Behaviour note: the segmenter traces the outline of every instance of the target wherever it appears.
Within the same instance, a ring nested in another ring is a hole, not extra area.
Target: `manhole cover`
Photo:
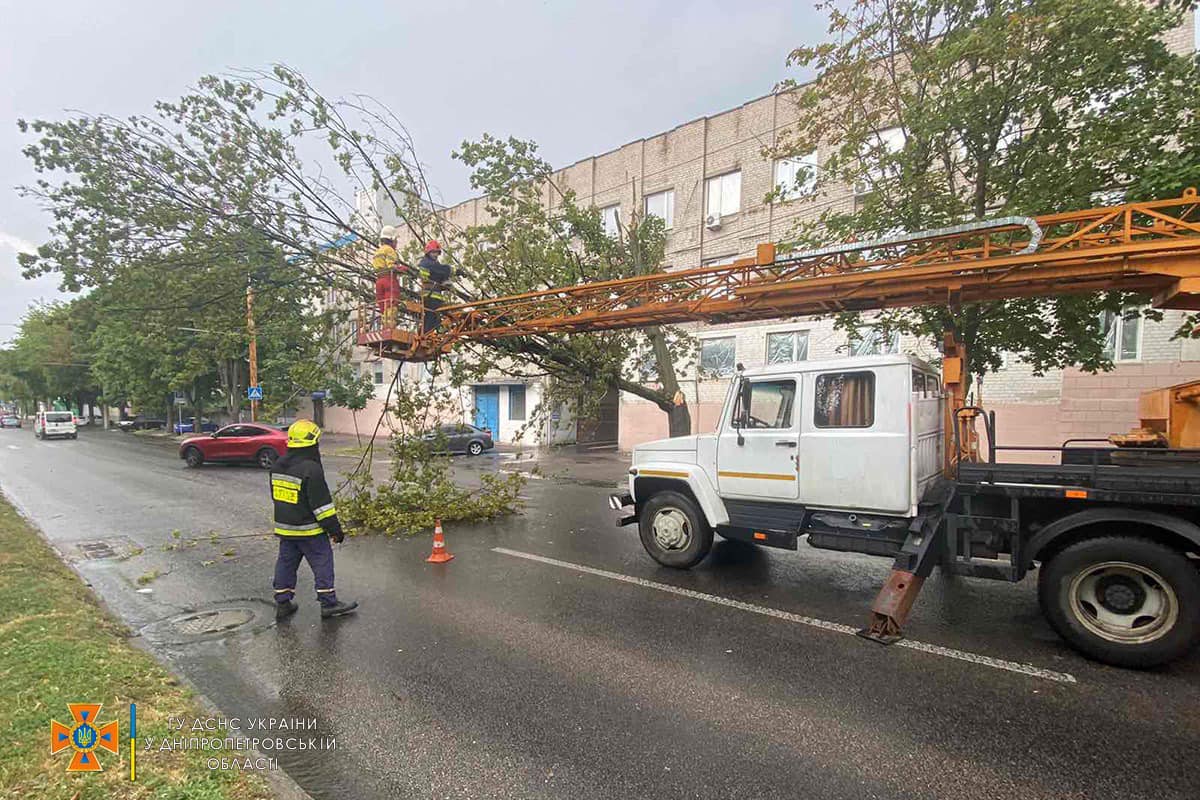
[[[195,613],[175,620],[174,625],[179,632],[188,635],[199,635],[230,632],[250,622],[255,618],[255,614],[247,609],[232,608]]]
[[[274,603],[255,598],[218,602],[203,608],[196,608],[146,625],[139,632],[149,641],[166,645],[186,645],[213,641],[236,635],[256,633],[267,629],[274,624]]]

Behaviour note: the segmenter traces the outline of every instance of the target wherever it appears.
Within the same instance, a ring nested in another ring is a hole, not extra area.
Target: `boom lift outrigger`
[[[786,316],[881,309],[1117,290],[1150,295],[1156,308],[1200,310],[1200,196],[1190,187],[1179,198],[1132,203],[1031,217],[1009,217],[781,255],[773,243],[759,244],[755,257],[730,264],[589,283],[441,307],[442,331],[422,332],[420,303],[405,303],[398,316],[416,323],[382,329],[361,312],[358,342],[384,357],[416,362],[433,360],[462,341],[484,341],[543,334],[564,334],[692,322],[721,323],[770,319]],[[875,600],[865,636],[885,643],[897,640],[923,582],[936,563],[944,545],[938,510],[946,505],[934,503],[914,520],[889,578]],[[958,463],[977,459],[975,420],[980,410],[966,407],[966,354],[954,331],[945,331],[943,346],[943,382],[946,399],[945,473],[951,475]]]

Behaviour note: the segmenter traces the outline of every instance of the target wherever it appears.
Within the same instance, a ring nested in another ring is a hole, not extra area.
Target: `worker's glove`
[[[331,539],[335,544],[340,544],[345,540],[345,535],[343,531],[339,529],[339,530],[332,534],[331,535]]]

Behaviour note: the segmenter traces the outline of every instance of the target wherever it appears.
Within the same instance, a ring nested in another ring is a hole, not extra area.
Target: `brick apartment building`
[[[851,186],[816,197],[764,202],[776,185],[791,185],[798,162],[819,167],[827,154],[820,149],[796,161],[770,161],[762,155],[795,120],[792,102],[786,94],[772,94],[573,163],[554,174],[557,182],[600,210],[607,224],[613,227],[634,209],[663,216],[668,228],[665,265],[674,269],[720,264],[752,255],[759,242],[786,240],[798,221],[812,218],[828,207],[855,203]],[[1114,370],[1092,376],[1071,368],[1037,376],[1015,357],[981,382],[980,399],[997,412],[999,431],[1012,444],[1050,444],[1074,437],[1094,437],[1127,430],[1135,424],[1136,398],[1142,390],[1200,377],[1200,342],[1172,340],[1182,312],[1167,312],[1161,321],[1108,319]],[[712,431],[735,363],[751,368],[771,363],[897,350],[929,358],[937,355],[932,343],[903,336],[884,342],[869,334],[851,343],[828,319],[796,317],[764,323],[688,326],[698,342],[697,366],[683,372],[681,384],[691,410],[694,432]],[[668,434],[666,414],[648,402],[623,392],[610,411],[618,430],[610,432],[622,449]],[[494,382],[474,388],[475,396],[490,407],[497,397],[503,441],[516,427],[507,421],[515,383],[498,375]],[[486,222],[485,201],[476,197],[444,210],[452,225],[464,227]],[[1172,32],[1167,44],[1177,52],[1193,51],[1193,19],[1190,13],[1184,25]],[[536,404],[541,389],[535,385],[520,389],[522,415]],[[552,437],[541,431],[543,440],[569,440],[572,435],[560,431]],[[475,412],[468,397],[463,406],[468,419]],[[548,188],[545,201],[552,207],[555,196]],[[377,384],[390,381],[390,373],[378,376]]]

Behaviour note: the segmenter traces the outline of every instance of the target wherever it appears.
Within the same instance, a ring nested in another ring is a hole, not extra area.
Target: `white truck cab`
[[[802,527],[816,546],[836,546],[838,529],[848,526],[907,526],[927,489],[941,475],[944,409],[938,372],[924,362],[908,355],[882,355],[780,365],[739,373],[729,388],[716,432],[659,440],[634,447],[628,495],[614,495],[609,502],[615,509],[635,504],[637,513],[622,519],[622,524],[638,522],[643,543],[650,555],[664,565],[688,568],[703,559],[711,547],[713,530],[727,537],[793,549]]]

